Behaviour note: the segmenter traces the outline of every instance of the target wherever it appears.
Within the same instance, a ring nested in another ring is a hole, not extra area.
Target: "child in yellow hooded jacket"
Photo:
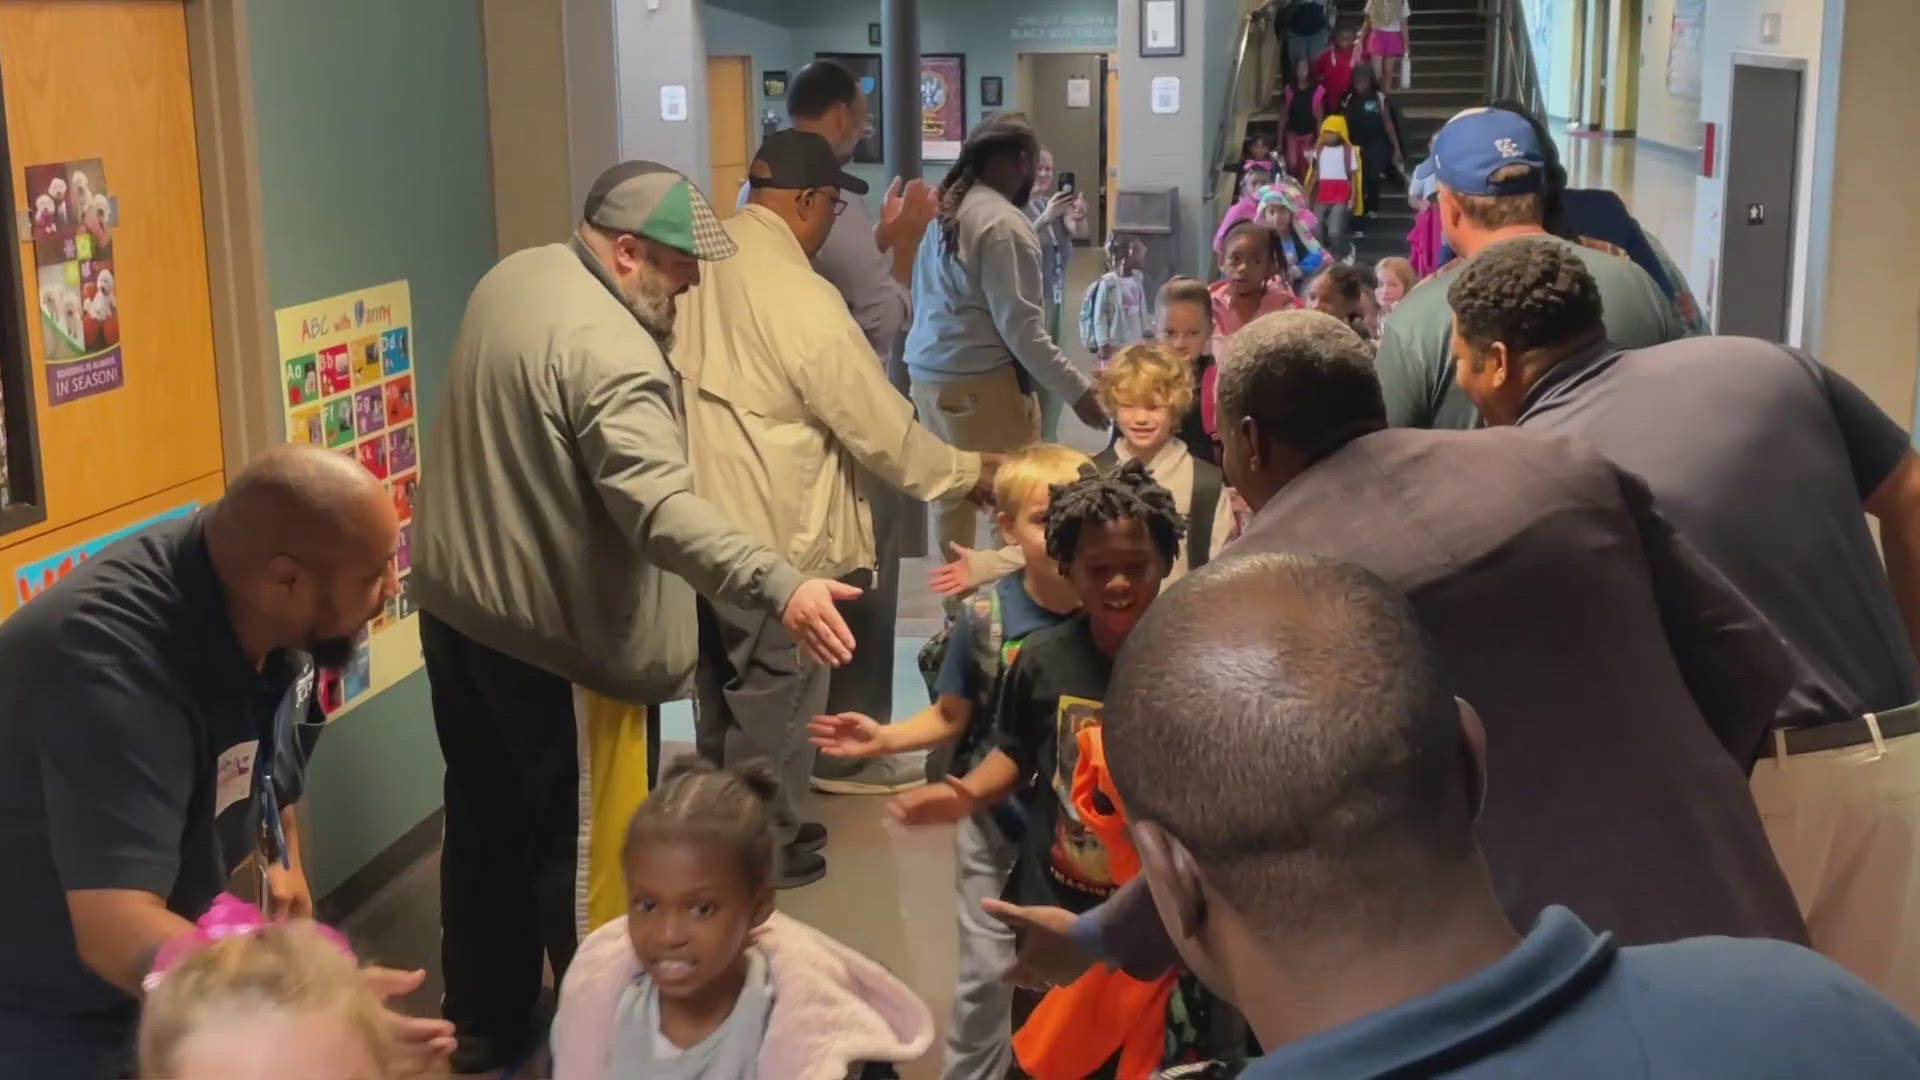
[[[1351,140],[1347,120],[1342,115],[1331,115],[1322,122],[1320,139],[1311,159],[1305,184],[1320,224],[1322,244],[1333,257],[1344,258],[1352,254],[1349,235],[1353,218],[1364,213],[1363,168],[1361,151]]]

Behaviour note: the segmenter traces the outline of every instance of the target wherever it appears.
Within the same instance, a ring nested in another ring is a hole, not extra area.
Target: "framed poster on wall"
[[[46,521],[47,515],[40,459],[33,380],[34,374],[20,266],[14,258],[0,261],[0,362],[0,535]],[[10,251],[20,252],[21,232],[18,224],[22,202],[14,186],[5,132],[0,130],[0,185],[6,201],[6,219],[1,231]]]
[[[814,59],[831,61],[846,69],[855,77],[868,101],[870,122],[867,135],[856,144],[853,159],[856,163],[878,164],[884,161],[884,109],[881,59],[880,54],[817,52]]]
[[[921,59],[920,87],[922,156],[925,161],[951,161],[958,158],[966,135],[965,82],[965,60],[963,54],[924,54]]]

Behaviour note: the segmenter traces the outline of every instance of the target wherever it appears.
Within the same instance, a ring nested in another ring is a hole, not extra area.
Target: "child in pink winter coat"
[[[610,1080],[629,1076],[671,1080],[867,1080],[896,1075],[891,1066],[921,1057],[933,1043],[933,1023],[926,1005],[882,967],[809,927],[773,911],[773,855],[769,805],[778,784],[765,766],[722,771],[695,757],[671,765],[658,788],[636,811],[622,852],[630,900],[629,914],[598,929],[583,942],[566,974],[552,1031],[555,1080]]]

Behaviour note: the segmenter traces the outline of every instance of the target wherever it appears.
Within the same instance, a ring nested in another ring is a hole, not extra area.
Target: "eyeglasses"
[[[847,198],[843,195],[837,195],[832,205],[834,216],[837,217],[843,213],[847,206]],[[810,189],[809,194],[818,196],[824,191],[830,189],[817,189]]]

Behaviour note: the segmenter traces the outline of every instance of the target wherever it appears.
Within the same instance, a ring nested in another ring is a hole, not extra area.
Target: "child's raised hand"
[[[954,561],[936,568],[929,573],[929,582],[932,589],[941,596],[956,596],[968,591],[974,584],[970,571],[969,559],[974,551],[956,542],[950,542],[949,546],[956,557]]]
[[[887,802],[888,812],[902,824],[914,827],[956,822],[972,814],[978,807],[978,800],[952,777],[946,777],[942,782],[929,784],[895,796]]]
[[[809,724],[810,739],[813,745],[831,756],[847,758],[868,758],[882,755],[887,752],[884,727],[870,717],[856,712],[845,712],[840,714],[815,716]]]

